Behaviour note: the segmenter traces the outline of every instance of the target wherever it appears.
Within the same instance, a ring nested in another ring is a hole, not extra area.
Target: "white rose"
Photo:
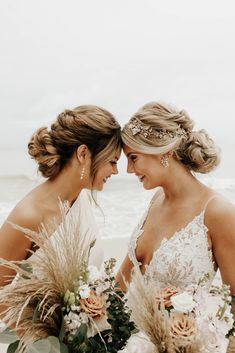
[[[92,283],[99,279],[100,279],[101,276],[99,270],[98,271],[97,267],[91,265],[88,267],[89,275],[89,282],[93,282]]]
[[[82,299],[85,299],[89,297],[90,293],[90,289],[88,285],[86,284],[82,285],[79,289],[79,293]]]
[[[183,292],[183,293],[175,295],[172,296],[171,299],[172,304],[175,310],[181,312],[185,313],[190,312],[193,310],[196,304],[194,301],[192,296],[186,292]]]
[[[79,320],[82,324],[83,323],[87,324],[89,320],[88,321],[88,317],[86,313],[81,312],[79,315]]]
[[[76,314],[72,312],[68,313],[70,314],[64,316],[66,331],[70,331],[75,330],[81,325],[81,323],[79,319],[79,316]]]

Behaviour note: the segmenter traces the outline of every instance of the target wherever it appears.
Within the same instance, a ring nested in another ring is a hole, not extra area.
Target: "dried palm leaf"
[[[58,226],[55,221],[48,225],[42,225],[40,232],[36,232],[26,229],[14,224],[12,226],[19,230],[39,248],[29,260],[20,261],[16,262],[0,259],[0,264],[14,270],[17,274],[13,281],[0,289],[0,306],[7,308],[1,313],[2,319],[8,327],[14,327],[21,338],[19,350],[20,353],[25,351],[27,346],[39,339],[42,339],[52,335],[59,336],[61,325],[61,309],[63,296],[67,289],[72,290],[75,280],[78,280],[81,274],[82,264],[88,261],[91,244],[94,234],[80,234],[79,223],[79,215],[70,211],[65,203],[60,202],[61,218],[61,224]]]
[[[133,272],[132,281],[129,287],[128,296],[128,304],[132,312],[132,318],[139,329],[147,335],[156,348],[156,353],[198,353],[200,349],[199,345],[196,341],[191,343],[190,346],[184,347],[179,350],[179,346],[184,342],[175,342],[172,338],[170,332],[170,324],[168,312],[165,309],[163,302],[159,307],[159,303],[156,299],[157,286],[155,282],[149,280],[147,284],[138,267]]]

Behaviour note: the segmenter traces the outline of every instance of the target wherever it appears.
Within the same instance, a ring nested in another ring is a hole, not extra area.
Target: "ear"
[[[85,144],[83,144],[79,146],[76,151],[76,155],[78,160],[81,164],[85,163],[85,161],[86,161],[89,156],[90,158],[90,152],[88,148]]]

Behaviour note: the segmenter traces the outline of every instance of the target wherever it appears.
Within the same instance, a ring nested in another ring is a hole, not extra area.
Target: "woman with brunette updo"
[[[42,224],[47,225],[53,220],[59,225],[61,221],[61,216],[59,200],[64,201],[71,207],[71,211],[80,213],[80,222],[92,232],[96,242],[95,246],[91,251],[90,261],[99,267],[102,262],[103,252],[90,203],[91,198],[86,189],[101,191],[108,178],[118,173],[117,164],[120,154],[121,145],[120,132],[120,126],[111,113],[102,108],[91,105],[84,105],[71,110],[66,110],[60,114],[50,128],[44,127],[38,129],[33,135],[28,145],[29,154],[38,164],[38,170],[46,180],[31,191],[18,203],[0,229],[0,258],[17,261],[25,259],[30,255],[28,249],[33,249],[33,245],[27,237],[13,227],[10,222],[31,230],[38,232]],[[8,283],[9,276],[14,273],[6,267],[0,266],[0,287]]]

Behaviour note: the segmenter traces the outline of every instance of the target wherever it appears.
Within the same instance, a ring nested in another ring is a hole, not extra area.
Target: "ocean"
[[[143,213],[149,202],[155,190],[151,190],[147,191],[143,189],[142,185],[135,176],[122,177],[118,175],[111,178],[105,186],[103,191],[97,194],[97,201],[99,206],[95,210],[96,219],[99,225],[102,237],[107,238],[120,238],[129,237],[133,229]],[[0,178],[0,225],[10,212],[16,203],[34,187],[41,181],[36,177],[31,178],[25,175],[2,175]],[[220,193],[235,204],[235,179],[216,178],[211,176],[207,176],[199,179]]]

